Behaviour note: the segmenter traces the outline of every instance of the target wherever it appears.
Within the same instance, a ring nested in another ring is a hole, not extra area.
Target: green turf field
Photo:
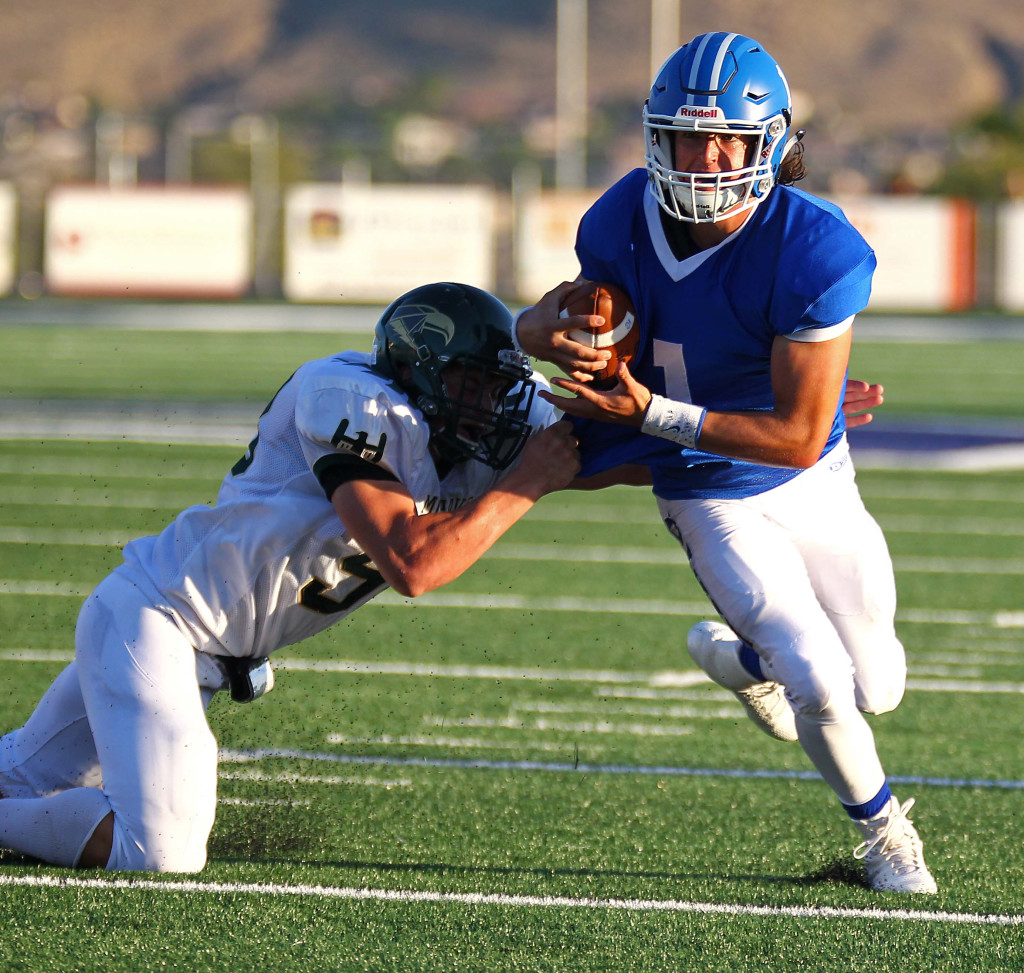
[[[941,893],[927,898],[873,893],[861,886],[850,855],[858,837],[797,746],[770,741],[746,721],[738,704],[694,670],[683,644],[687,627],[711,611],[644,489],[547,497],[482,562],[451,586],[413,603],[386,595],[321,636],[278,653],[276,690],[248,707],[217,698],[209,714],[223,751],[218,815],[208,866],[200,875],[136,877],[41,867],[0,851],[0,970],[739,971],[1024,970],[1024,585],[1024,471],[965,474],[865,469],[859,476],[863,495],[888,535],[900,586],[898,629],[910,656],[910,688],[899,710],[871,721],[896,794],[918,799],[913,814]],[[0,729],[17,726],[71,654],[75,616],[83,596],[118,560],[121,543],[161,527],[185,504],[210,501],[239,447],[10,439],[0,443]],[[258,410],[299,362],[339,347],[367,345],[368,336],[204,334],[1,327],[0,398],[247,400]],[[856,374],[886,384],[889,411],[1024,418],[1020,344],[862,345],[855,350]]]

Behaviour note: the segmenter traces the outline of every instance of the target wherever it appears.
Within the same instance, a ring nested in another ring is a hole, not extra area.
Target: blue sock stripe
[[[887,806],[892,797],[891,791],[887,780],[876,796],[867,802],[859,805],[843,805],[849,815],[853,819],[867,819],[877,814]]]
[[[761,667],[761,659],[753,649],[745,643],[741,643],[739,651],[739,659],[744,668],[755,678],[759,681],[765,681],[766,679]]]

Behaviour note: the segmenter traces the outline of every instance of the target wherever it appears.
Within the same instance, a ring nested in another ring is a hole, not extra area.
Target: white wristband
[[[691,403],[676,401],[652,393],[641,428],[643,433],[671,440],[691,448],[695,448],[707,410]]]

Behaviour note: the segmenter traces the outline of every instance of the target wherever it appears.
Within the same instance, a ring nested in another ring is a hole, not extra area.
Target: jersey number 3
[[[348,556],[341,560],[339,565],[342,571],[350,575],[364,580],[339,601],[326,596],[324,592],[331,587],[320,579],[315,577],[306,583],[300,591],[298,600],[303,607],[320,614],[334,614],[347,611],[360,600],[370,596],[386,584],[378,571],[373,566],[369,556],[365,554]]]

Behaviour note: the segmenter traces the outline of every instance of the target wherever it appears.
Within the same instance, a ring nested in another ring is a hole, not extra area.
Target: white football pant
[[[845,805],[866,803],[877,794],[885,779],[864,713],[883,713],[898,706],[907,682],[905,653],[894,631],[896,595],[892,563],[880,528],[864,507],[855,483],[854,470],[845,439],[817,464],[779,487],[746,499],[658,500],[663,519],[687,550],[694,573],[725,622],[760,655],[765,676],[782,684],[794,709],[799,739],[811,760]]]
[[[115,835],[107,869],[194,872],[203,868],[216,809],[217,745],[204,713],[214,691],[199,688],[195,651],[168,616],[159,610],[126,578],[116,572],[103,581],[83,605],[76,630],[76,659],[55,680],[24,727],[0,739],[0,790],[8,800],[0,801],[0,834],[4,845],[56,864],[72,866],[98,823],[113,810]],[[39,847],[41,822],[56,817],[66,821],[69,832],[50,850]]]

